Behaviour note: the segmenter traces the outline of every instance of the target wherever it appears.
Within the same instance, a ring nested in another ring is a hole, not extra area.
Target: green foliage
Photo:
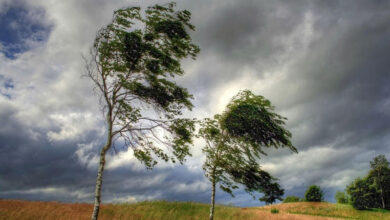
[[[291,134],[283,127],[285,118],[274,113],[270,102],[263,97],[254,95],[251,91],[246,90],[237,94],[228,105],[226,111],[221,115],[215,115],[213,119],[206,119],[202,121],[198,135],[206,141],[206,146],[202,149],[207,158],[203,167],[206,177],[208,177],[213,186],[218,183],[221,189],[233,196],[233,190],[237,188],[239,184],[243,185],[246,191],[254,197],[254,192],[260,192],[264,195],[259,199],[269,204],[281,199],[284,191],[270,174],[260,169],[257,160],[262,152],[261,148],[273,146],[277,148],[287,146],[293,151],[297,152],[290,141]]]
[[[270,101],[259,95],[254,95],[250,90],[244,90],[237,94],[228,105],[226,110],[223,114],[220,119],[222,129],[226,131],[230,136],[238,140],[250,158],[254,158],[259,157],[260,154],[265,154],[261,147],[273,147],[277,148],[282,147],[287,147],[294,152],[298,152],[292,144],[290,140],[292,134],[284,128],[286,118],[283,117],[273,112],[274,108]]]
[[[377,197],[379,196],[375,188],[372,184],[372,180],[366,177],[362,179],[360,178],[355,179],[348,187],[347,185],[347,192],[350,196],[351,202],[354,208],[361,210],[363,209],[367,209],[375,207],[378,207],[379,205]]]
[[[204,119],[201,123],[201,127],[199,130],[199,136],[203,138],[206,142],[206,146],[202,150],[206,156],[206,160],[203,166],[206,177],[212,182],[219,183],[221,189],[233,196],[232,190],[239,187],[235,184],[235,180],[240,173],[239,169],[243,169],[242,166],[247,161],[237,145],[232,142],[229,136],[224,135],[217,120],[218,116],[214,119]]]
[[[192,96],[185,88],[181,87],[174,81],[174,77],[184,74],[180,61],[190,56],[194,60],[199,51],[199,47],[192,43],[192,39],[187,31],[194,30],[194,26],[190,23],[191,13],[186,10],[180,11],[174,11],[175,3],[170,3],[163,6],[155,5],[147,8],[143,13],[139,7],[125,8],[115,11],[112,22],[98,32],[91,52],[92,58],[87,66],[87,73],[96,85],[97,90],[101,92],[101,101],[108,125],[109,140],[118,140],[126,146],[133,149],[135,157],[145,164],[147,168],[152,168],[157,162],[156,157],[161,159],[182,162],[186,156],[190,155],[189,147],[192,142],[192,135],[194,131],[194,120],[188,119],[177,119],[185,109],[191,110],[193,106],[191,102]],[[161,149],[161,144],[171,149],[172,154],[169,155]]]
[[[349,202],[349,198],[347,194],[346,193],[341,191],[337,191],[335,194],[335,196],[334,196],[336,201],[338,202],[336,203],[344,204],[348,204]]]
[[[301,200],[299,197],[295,196],[287,196],[283,201],[283,203],[289,203],[300,202]]]
[[[318,202],[323,201],[323,192],[320,188],[320,187],[315,185],[311,185],[307,190],[305,193],[305,200],[307,201],[314,202]]]
[[[370,163],[371,169],[366,177],[362,178],[358,178],[354,180],[351,184],[347,186],[347,193],[349,194],[351,203],[355,209],[364,209],[381,208],[390,209],[390,171],[389,164],[384,156],[385,155],[379,155],[373,159]]]
[[[271,213],[273,214],[275,214],[279,213],[279,210],[275,208],[271,208]]]
[[[284,189],[281,188],[279,184],[275,182],[271,182],[270,184],[264,185],[263,186],[261,192],[263,192],[264,196],[260,198],[260,201],[262,201],[266,203],[267,204],[272,204],[277,200],[283,201],[281,200],[283,200],[282,196],[284,195]]]
[[[370,165],[373,171],[374,170],[379,170],[383,168],[389,168],[389,163],[384,155],[379,155],[376,157],[372,159],[374,160],[370,161]]]

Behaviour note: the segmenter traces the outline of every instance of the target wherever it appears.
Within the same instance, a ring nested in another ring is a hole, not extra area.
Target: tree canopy
[[[274,112],[274,108],[271,104],[271,102],[260,95],[256,95],[248,90],[243,90],[233,97],[221,117],[220,121],[222,129],[226,131],[226,133],[240,143],[241,147],[245,149],[246,155],[252,159],[257,158],[262,154],[265,154],[262,148],[267,147],[273,147],[277,148],[282,147],[287,147],[294,152],[298,151],[292,144],[290,140],[291,136],[290,132],[284,128],[286,118],[281,116]]]

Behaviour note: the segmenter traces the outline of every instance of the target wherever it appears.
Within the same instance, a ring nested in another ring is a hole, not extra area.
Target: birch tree
[[[199,136],[205,140],[206,144],[203,150],[206,156],[206,160],[203,166],[206,176],[210,181],[212,186],[210,215],[209,219],[212,220],[214,216],[216,185],[218,184],[223,191],[233,195],[232,190],[237,189],[239,185],[243,185],[246,191],[252,194],[255,191],[264,192],[268,198],[272,194],[272,199],[263,197],[267,201],[275,200],[280,198],[279,194],[283,193],[278,184],[273,182],[274,179],[266,172],[261,170],[257,161],[261,154],[265,154],[263,147],[286,147],[295,152],[298,150],[290,142],[291,134],[284,127],[284,122],[285,118],[273,112],[274,108],[268,100],[261,96],[255,95],[247,89],[237,94],[231,101],[222,115],[217,115],[212,119],[206,119],[201,123],[201,127],[199,131]]]
[[[174,77],[185,74],[179,61],[190,56],[194,59],[199,51],[199,47],[192,43],[189,31],[194,30],[194,26],[189,23],[191,15],[188,10],[174,11],[175,3],[170,3],[163,6],[155,5],[147,8],[143,13],[139,7],[133,7],[120,9],[115,12],[111,23],[99,30],[91,50],[91,59],[86,59],[86,68],[87,76],[96,84],[96,89],[100,95],[100,101],[107,128],[107,136],[105,145],[100,149],[100,159],[96,183],[94,208],[92,218],[97,220],[101,199],[101,192],[106,153],[112,148],[114,143],[119,143],[128,149],[133,150],[135,157],[151,169],[157,162],[158,157],[164,161],[183,162],[186,156],[190,155],[189,149],[194,131],[194,120],[179,118],[185,108],[191,110],[193,106],[191,102],[192,96],[185,88],[181,87],[174,81]]]

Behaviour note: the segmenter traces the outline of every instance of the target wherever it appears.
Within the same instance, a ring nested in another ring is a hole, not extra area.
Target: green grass
[[[106,205],[102,212],[105,216],[117,219],[124,218],[130,214],[135,216],[139,219],[158,220],[189,219],[193,220],[208,219],[209,213],[209,205],[193,202],[178,202],[156,201],[148,201],[132,204],[112,204]],[[238,208],[230,206],[216,205],[215,212],[215,220],[225,220],[248,219],[254,215],[247,212],[243,212]]]

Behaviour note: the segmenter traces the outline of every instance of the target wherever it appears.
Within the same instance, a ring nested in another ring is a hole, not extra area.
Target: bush
[[[311,185],[307,190],[305,193],[305,199],[306,201],[317,202],[323,201],[323,192],[320,188],[320,187],[315,185]]]
[[[347,204],[349,203],[349,199],[348,194],[347,196],[345,192],[337,191],[335,195],[335,199],[337,202],[338,203],[343,204]]]
[[[298,202],[300,201],[300,198],[296,196],[287,196],[283,201],[283,203],[287,203]]]
[[[275,208],[272,208],[271,211],[271,213],[275,214],[279,213],[279,210]]]

